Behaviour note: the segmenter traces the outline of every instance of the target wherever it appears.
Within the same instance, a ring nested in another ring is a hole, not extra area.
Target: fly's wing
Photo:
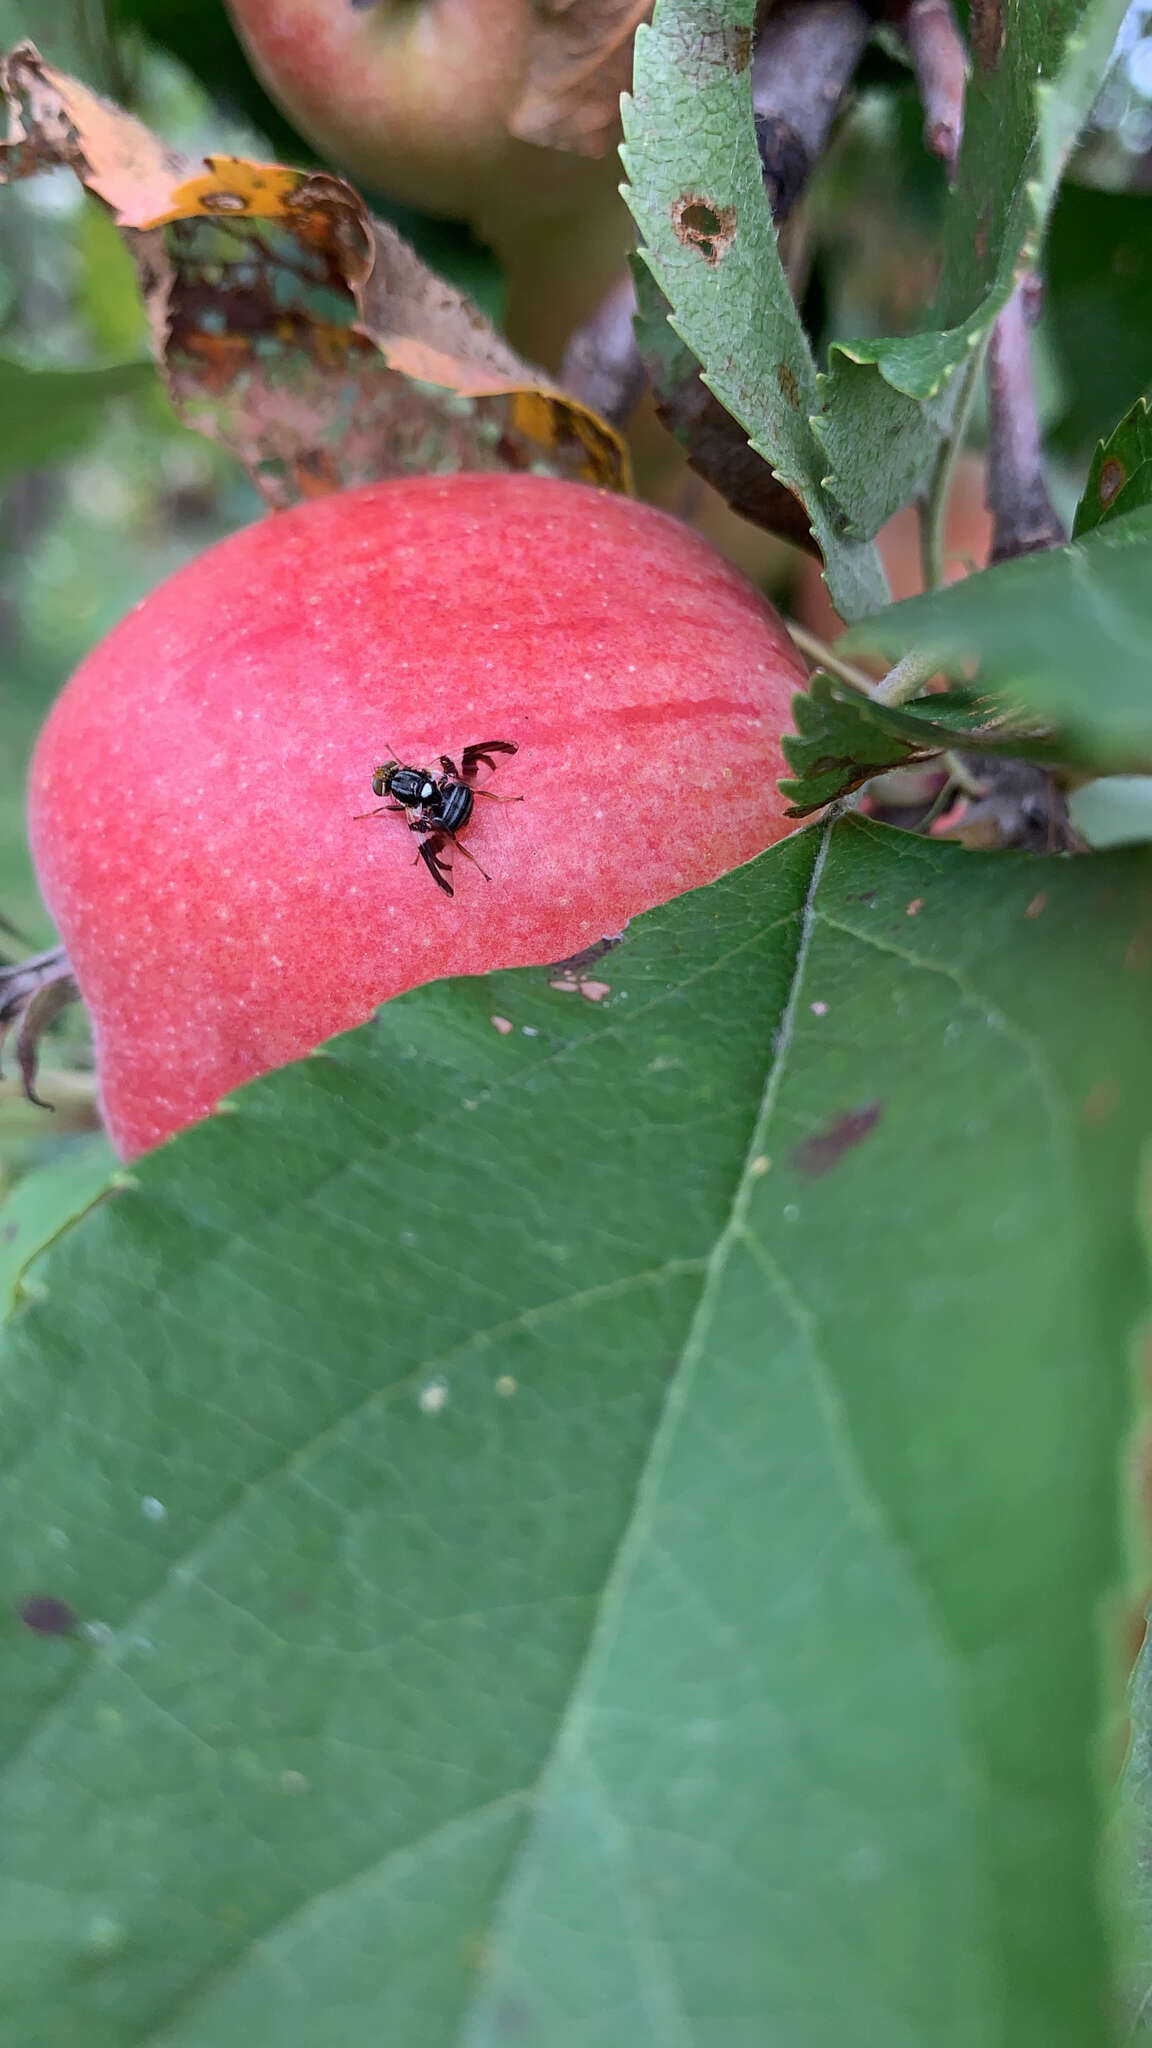
[[[502,741],[475,743],[465,748],[461,758],[461,769],[462,777],[466,778],[475,772],[477,765],[482,762],[491,770],[495,770],[496,764],[492,757],[496,754],[513,755],[518,751],[518,746],[514,743]]]
[[[450,865],[441,858],[448,841],[442,834],[433,832],[422,840],[417,859],[423,861],[437,886],[450,897],[454,896],[454,889],[450,877]]]

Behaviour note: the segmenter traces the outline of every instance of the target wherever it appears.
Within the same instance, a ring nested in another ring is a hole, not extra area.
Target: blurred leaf
[[[1152,330],[1152,194],[1117,194],[1066,183],[1058,201],[1046,247],[1045,266],[1046,320],[1064,369],[1069,405],[1058,432],[1061,445],[1077,458],[1110,431],[1118,415],[1142,393],[1152,390],[1152,365],[1148,337]]]
[[[70,1147],[64,1156],[27,1174],[0,1205],[0,1316],[10,1314],[30,1288],[30,1269],[51,1243],[106,1192],[110,1176],[118,1163],[111,1147],[103,1137],[92,1137]]]
[[[225,110],[244,120],[271,142],[288,163],[310,165],[317,162],[313,151],[266,94],[255,75],[233,27],[224,0],[105,0],[106,15],[112,35],[122,37],[127,30],[138,29],[153,43],[179,60]],[[27,21],[20,33],[37,36],[36,25]],[[67,68],[49,44],[48,57]]]
[[[1102,766],[1133,767],[1152,763],[1152,691],[1149,687],[1149,650],[1152,645],[1152,506],[1097,528],[1066,547],[1029,555],[972,575],[961,582],[902,603],[852,629],[837,645],[846,653],[896,659],[915,648],[936,659],[945,672],[961,678],[977,662],[982,693],[998,695],[1004,708],[1059,725],[1081,756]]]
[[[141,299],[135,266],[109,214],[99,204],[90,201],[85,204],[78,223],[78,238],[83,268],[80,305],[89,330],[99,350],[110,357],[122,357],[146,354],[149,346],[148,325]]]
[[[37,36],[54,64],[79,71],[96,90],[114,92],[122,88],[123,76],[102,0],[0,0],[0,50],[27,36]]]
[[[832,348],[830,373],[822,380],[823,414],[816,426],[831,468],[829,486],[854,534],[871,535],[922,485],[956,396],[955,375],[968,362],[1011,292],[1020,270],[1036,261],[1047,216],[1064,166],[1103,77],[1128,0],[1020,0],[1006,13],[999,0],[988,0],[969,19],[973,58],[956,186],[945,209],[943,267],[940,283],[921,332],[893,340],[838,341]]]
[[[862,2048],[1090,2048],[1107,1995],[1095,1889],[1099,1604],[1117,1569],[1115,1466],[1127,1405],[1125,1339],[1147,1296],[1132,1199],[1136,1155],[1151,1114],[1149,857],[990,859],[852,822],[796,837],[716,885],[636,921],[613,956],[603,1003],[575,1005],[535,970],[422,989],[133,1167],[133,1182],[48,1254],[44,1298],[7,1327],[2,1365],[7,1666],[2,1852],[15,1879],[0,1910],[6,2043],[207,2048],[486,2044],[857,2043]]]
[[[1074,538],[1110,521],[1152,504],[1152,421],[1146,401],[1141,398],[1109,437],[1097,447],[1083,496],[1076,511],[1073,533]]]
[[[643,239],[642,255],[672,310],[670,323],[701,364],[705,383],[737,422],[784,488],[802,503],[825,560],[832,598],[841,615],[852,620],[884,603],[887,594],[875,551],[841,537],[839,518],[823,487],[824,463],[809,422],[819,403],[814,361],[780,260],[756,142],[749,79],[754,0],[658,0],[652,26],[636,33],[633,97],[624,105],[626,195]]]
[[[798,732],[782,737],[783,752],[793,775],[778,782],[782,793],[791,800],[786,815],[801,818],[858,788],[871,777],[897,767],[910,766],[956,748],[1017,758],[1060,759],[1059,747],[1052,737],[1007,721],[996,707],[966,691],[932,694],[896,707],[883,705],[842,679],[819,671],[810,678],[806,692],[794,695],[791,708]]]
[[[156,388],[156,374],[151,362],[132,362],[93,369],[39,369],[0,355],[0,480],[74,452],[106,420],[109,403]]]
[[[393,229],[370,218],[354,190],[339,179],[231,158],[207,158],[207,171],[165,149],[140,123],[44,64],[29,45],[7,59],[3,82],[17,122],[16,138],[0,148],[0,171],[15,179],[64,162],[112,209],[137,263],[172,396],[188,423],[218,439],[243,462],[269,503],[277,505],[389,474],[450,468],[518,468],[543,459],[558,472],[617,487],[627,481],[627,454],[615,431],[519,360],[477,310],[427,269]]]
[[[1152,840],[1152,776],[1114,776],[1094,780],[1073,791],[1069,800],[1069,811],[1074,828],[1090,846],[1099,848],[1148,842]]]

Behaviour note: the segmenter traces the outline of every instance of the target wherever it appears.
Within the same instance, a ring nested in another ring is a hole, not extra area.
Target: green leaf
[[[1152,327],[1152,194],[1105,192],[1066,181],[1053,215],[1045,252],[1045,328],[1052,337],[1068,397],[1057,435],[1061,448],[1079,462],[1152,381],[1147,337]]]
[[[852,533],[870,536],[923,483],[955,397],[954,380],[984,339],[1022,269],[1034,264],[1064,165],[1103,79],[1128,0],[1021,0],[1008,11],[996,1],[974,12],[970,25],[973,53],[956,187],[945,211],[942,278],[922,331],[899,339],[836,342],[822,387],[823,415],[816,425],[832,471],[827,481]]]
[[[784,735],[781,746],[794,777],[780,779],[778,786],[790,800],[787,816],[803,817],[850,792],[875,775],[919,762],[956,748],[1017,758],[1060,759],[1060,749],[1052,737],[1005,720],[1003,713],[968,691],[951,691],[914,699],[900,707],[887,706],[842,679],[819,670],[810,678],[807,690],[792,697],[792,711],[798,732]]]
[[[95,369],[37,369],[6,356],[0,356],[0,480],[72,453],[105,421],[107,405],[116,399],[132,396],[157,387],[156,372],[149,362],[132,362]]]
[[[0,1205],[0,1316],[9,1314],[36,1286],[30,1270],[61,1233],[105,1194],[117,1160],[109,1144],[100,1136],[71,1144],[62,1157],[39,1166],[22,1178]]]
[[[1105,1971],[1095,1894],[1098,1604],[1116,1569],[1115,1467],[1126,1408],[1125,1338],[1146,1297],[1131,1187],[1151,1109],[1147,855],[1050,862],[973,855],[853,821],[797,836],[715,886],[635,922],[602,971],[613,986],[599,1003],[551,988],[546,970],[438,985],[390,1003],[371,1024],[233,1098],[227,1112],[134,1166],[131,1185],[53,1247],[42,1300],[7,1326],[0,1365],[5,1653],[0,1999],[10,2048],[216,2048],[547,2043],[549,2048],[788,2041],[790,2047],[1087,2048],[1100,2038]]]
[[[1076,538],[1107,522],[1152,504],[1152,420],[1146,400],[1140,400],[1096,451],[1083,495],[1076,511],[1073,534]]]
[[[852,629],[837,645],[846,652],[895,659],[915,648],[937,660],[944,671],[960,676],[978,662],[981,690],[999,697],[1003,707],[1059,726],[1073,754],[1105,767],[1142,767],[1152,762],[1152,691],[1148,681],[1152,642],[1152,510],[1150,506],[1101,527],[1065,547],[1025,556],[973,575],[952,586],[904,602]]]
[[[883,572],[872,549],[842,537],[841,523],[821,481],[824,464],[809,422],[819,403],[815,364],[779,256],[756,143],[748,72],[755,0],[658,0],[651,26],[637,30],[632,98],[624,101],[626,196],[642,235],[642,254],[672,309],[672,326],[702,365],[704,380],[784,486],[803,504],[824,556],[829,589],[840,615],[853,620],[885,603]]]

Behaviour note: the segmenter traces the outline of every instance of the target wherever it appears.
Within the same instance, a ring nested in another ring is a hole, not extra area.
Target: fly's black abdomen
[[[474,808],[474,794],[465,784],[449,782],[446,787],[442,785],[438,790],[435,805],[429,805],[430,813],[445,830],[456,833],[466,825]]]

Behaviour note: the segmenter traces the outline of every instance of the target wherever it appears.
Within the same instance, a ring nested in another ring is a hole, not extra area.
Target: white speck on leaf
[[[449,1401],[449,1390],[447,1384],[443,1379],[435,1379],[425,1384],[419,1391],[418,1404],[423,1413],[433,1415],[440,1413]]]
[[[157,1496],[146,1496],[141,1499],[140,1510],[145,1520],[155,1524],[163,1523],[167,1519],[168,1511],[163,1502]]]

